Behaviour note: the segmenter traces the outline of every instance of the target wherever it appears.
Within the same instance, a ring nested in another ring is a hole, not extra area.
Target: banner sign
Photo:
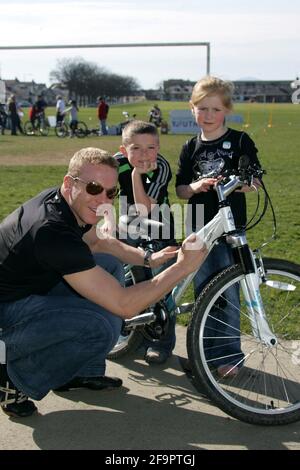
[[[170,113],[170,133],[175,134],[199,134],[199,127],[196,123],[191,111],[189,110],[172,110]],[[244,122],[243,116],[236,114],[231,114],[226,117],[226,123],[236,123],[240,124]]]
[[[174,110],[170,112],[170,132],[173,134],[196,134],[199,132],[199,128],[190,110]]]

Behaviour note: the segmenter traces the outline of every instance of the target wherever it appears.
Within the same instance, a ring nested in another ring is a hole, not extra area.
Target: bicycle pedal
[[[177,315],[186,313],[190,313],[192,310],[194,306],[194,303],[184,303],[176,308],[176,313]]]
[[[145,325],[152,322],[156,320],[156,315],[152,312],[146,312],[129,319],[127,319],[124,321],[125,325],[124,324],[125,329],[132,327],[132,326]]]

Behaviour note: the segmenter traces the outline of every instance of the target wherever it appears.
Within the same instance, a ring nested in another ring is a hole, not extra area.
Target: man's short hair
[[[68,173],[73,176],[78,176],[83,165],[87,163],[91,163],[92,164],[97,165],[101,164],[106,165],[117,170],[118,168],[118,163],[116,159],[108,152],[99,148],[88,147],[80,150],[75,153],[69,162]]]
[[[159,141],[159,136],[157,128],[154,124],[144,121],[138,120],[134,120],[130,122],[129,122],[124,128],[122,132],[122,144],[127,145],[135,135],[148,134],[158,137],[157,138]]]

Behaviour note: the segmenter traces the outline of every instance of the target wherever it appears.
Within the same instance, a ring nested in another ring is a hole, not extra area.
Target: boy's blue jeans
[[[213,340],[207,340],[211,343],[205,345],[207,359],[220,358],[213,361],[213,364],[217,367],[228,364],[236,365],[244,356],[241,349],[240,337],[237,337],[237,332],[240,328],[240,310],[239,287],[237,284],[226,290],[226,306],[220,311],[212,312],[212,315],[220,319],[222,323],[209,317],[206,324],[207,332],[206,336],[215,336]],[[222,270],[227,267],[235,264],[231,249],[226,243],[221,241],[219,244],[215,245],[194,278],[194,287],[195,297],[196,299],[209,279]],[[229,339],[230,336],[235,336],[235,339]],[[228,337],[223,339],[217,337]]]
[[[175,315],[170,318],[168,330],[165,335],[159,340],[152,341],[146,338],[145,337],[142,344],[142,348],[146,350],[150,347],[154,350],[164,352],[168,355],[172,353],[176,343],[176,334],[175,330],[176,326],[176,317]],[[153,276],[161,272],[174,263],[176,259],[171,259],[163,265],[158,268],[152,270]],[[127,239],[122,239],[123,242],[131,246],[138,247],[140,244],[140,238],[133,239],[128,235]],[[174,240],[161,240],[157,245],[157,251],[162,249],[177,242]]]
[[[52,389],[56,388],[68,382],[75,376],[89,377],[105,375],[105,360],[108,353],[118,340],[122,324],[122,319],[94,303],[80,296],[62,281],[45,296],[33,295],[14,302],[0,303],[0,339],[4,341],[6,345],[8,375],[16,387],[33,399],[40,400]],[[104,254],[95,254],[96,263],[111,274],[123,284],[124,280],[124,273],[122,264],[113,256]]]

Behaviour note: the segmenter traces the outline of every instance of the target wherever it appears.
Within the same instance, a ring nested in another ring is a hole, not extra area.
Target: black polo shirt
[[[14,301],[33,294],[44,295],[53,287],[62,280],[62,276],[90,269],[95,266],[94,258],[87,244],[81,238],[92,226],[80,227],[68,204],[62,196],[58,188],[49,188],[25,203],[3,220],[0,225],[0,302]]]

